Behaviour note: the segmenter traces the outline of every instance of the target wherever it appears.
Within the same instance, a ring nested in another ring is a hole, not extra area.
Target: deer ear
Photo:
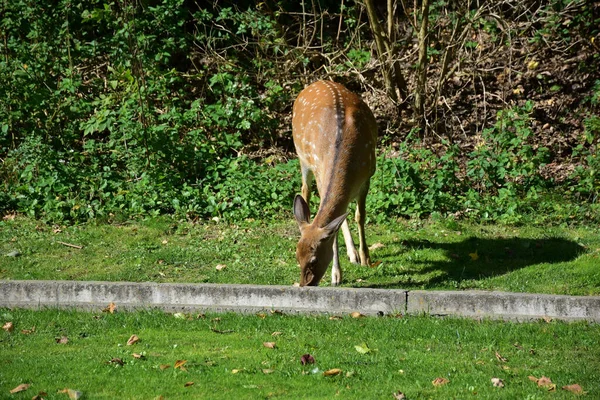
[[[301,226],[309,223],[310,213],[309,207],[308,205],[301,195],[296,195],[294,202],[294,206],[293,209],[295,218],[299,225]]]
[[[348,213],[346,213],[341,216],[336,218],[326,225],[323,229],[327,234],[329,236],[334,234],[338,231],[342,224],[346,219],[348,215]]]

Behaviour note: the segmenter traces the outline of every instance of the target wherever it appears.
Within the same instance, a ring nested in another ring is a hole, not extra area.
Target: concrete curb
[[[266,310],[277,310],[287,313],[319,313],[342,314],[357,311],[366,315],[377,315],[394,313],[427,314],[442,316],[453,316],[509,319],[523,321],[548,317],[560,320],[583,320],[600,322],[600,296],[570,296],[480,291],[409,291],[398,289],[361,289],[309,287],[201,284],[57,281],[0,281],[0,307],[17,308],[72,308],[88,310],[100,310],[113,301],[121,309],[143,309],[156,308],[168,311],[231,311],[245,313],[253,313]]]

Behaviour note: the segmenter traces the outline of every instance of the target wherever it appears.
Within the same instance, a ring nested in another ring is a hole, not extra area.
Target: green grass
[[[0,279],[38,279],[228,283],[249,284],[290,285],[299,280],[299,272],[294,254],[299,232],[293,220],[267,223],[250,221],[234,225],[212,223],[194,224],[161,218],[119,225],[99,224],[54,227],[22,217],[0,222]],[[367,225],[368,244],[383,244],[371,252],[372,261],[381,263],[372,267],[363,267],[349,264],[342,245],[344,286],[415,289],[489,289],[509,291],[580,295],[600,295],[600,227],[517,227],[478,225],[450,220],[432,221],[417,221],[413,220]],[[4,256],[15,249],[22,254],[17,257]],[[82,249],[69,247],[58,242],[80,245]],[[329,285],[327,274],[321,285]],[[216,270],[218,264],[225,265],[224,269]]]
[[[165,399],[178,398],[244,399],[249,398],[294,398],[391,399],[394,392],[401,391],[410,399],[488,398],[493,399],[570,399],[576,396],[561,387],[578,383],[590,398],[600,398],[600,356],[600,325],[584,323],[514,323],[421,317],[344,318],[332,320],[325,316],[252,315],[246,316],[232,314],[183,317],[158,312],[118,313],[113,314],[50,310],[0,310],[0,323],[13,322],[14,332],[0,331],[0,398],[27,399],[42,391],[47,393],[46,399],[66,399],[67,395],[56,392],[66,388],[81,391],[87,399],[107,398],[152,399],[162,395]],[[528,376],[549,377],[556,386],[556,391],[550,393],[530,380]],[[316,364],[302,366],[299,360],[306,352],[314,356]],[[9,391],[23,383],[32,384],[27,391],[9,396]],[[338,376],[325,377],[322,372],[335,368],[343,370]],[[435,387],[431,382],[440,376],[449,380],[446,385]],[[131,346],[125,345],[131,334],[137,334],[141,341]],[[505,388],[492,387],[491,378],[504,379]],[[186,360],[185,371],[173,368],[176,360]],[[55,338],[68,337],[68,344],[58,344]],[[264,347],[263,342],[275,342],[275,348]],[[144,354],[144,359],[134,359],[132,353]],[[26,334],[20,330],[33,328],[35,332]],[[116,358],[122,359],[123,365],[110,361]],[[360,346],[366,354],[359,353],[354,346]],[[186,382],[193,382],[193,386],[185,387]],[[163,370],[160,365],[171,366]]]

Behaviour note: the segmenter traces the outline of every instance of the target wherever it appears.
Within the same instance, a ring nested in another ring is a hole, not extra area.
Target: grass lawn
[[[231,314],[201,316],[147,312],[90,313],[52,310],[37,311],[0,309],[0,323],[13,322],[13,332],[0,331],[0,398],[29,399],[43,391],[45,399],[67,399],[64,389],[78,390],[87,399],[143,399],[208,398],[212,399],[289,398],[391,399],[399,390],[409,399],[483,398],[488,399],[571,399],[578,396],[562,387],[577,384],[591,398],[600,398],[600,324],[541,322],[517,324],[494,321],[477,321],[461,319],[438,319],[420,316],[365,318],[263,314],[246,316]],[[22,384],[31,384],[26,391],[10,395],[9,391]],[[310,353],[316,363],[301,365],[301,357]],[[530,377],[551,379],[549,386],[540,386]],[[502,379],[504,387],[493,387],[492,378]],[[132,345],[126,345],[131,335],[138,335],[139,341]],[[335,369],[337,374],[325,377],[324,372]],[[439,385],[432,384],[438,378]]]
[[[294,254],[299,232],[293,220],[268,223],[251,222],[235,225],[210,223],[194,224],[159,218],[117,225],[93,224],[74,226],[51,226],[23,217],[0,222],[0,279],[42,279],[176,282],[196,282],[291,285],[299,280],[299,272]],[[600,227],[513,227],[478,225],[448,220],[436,221],[403,221],[367,226],[367,242],[375,248],[370,252],[375,266],[365,267],[350,265],[345,257],[342,261],[344,286],[413,289],[490,289],[507,291],[581,295],[600,295]],[[21,254],[16,257],[6,256],[15,251]],[[327,275],[321,285],[329,285]]]

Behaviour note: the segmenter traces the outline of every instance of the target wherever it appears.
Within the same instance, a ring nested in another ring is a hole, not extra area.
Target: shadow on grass
[[[403,271],[404,277],[399,281],[383,283],[375,283],[367,287],[380,288],[388,288],[401,286],[407,288],[417,286],[423,288],[446,286],[465,280],[475,280],[498,276],[533,265],[544,263],[556,263],[572,261],[585,252],[585,248],[573,241],[562,238],[551,238],[535,239],[513,238],[485,239],[473,237],[468,237],[462,241],[453,243],[441,242],[434,242],[427,240],[406,240],[398,242],[405,250],[399,253],[384,257],[382,261],[395,262],[402,253],[431,250],[443,252],[444,260],[427,260],[425,255],[422,260],[414,260],[410,262],[414,267]],[[420,275],[423,279],[412,280],[411,275]]]

